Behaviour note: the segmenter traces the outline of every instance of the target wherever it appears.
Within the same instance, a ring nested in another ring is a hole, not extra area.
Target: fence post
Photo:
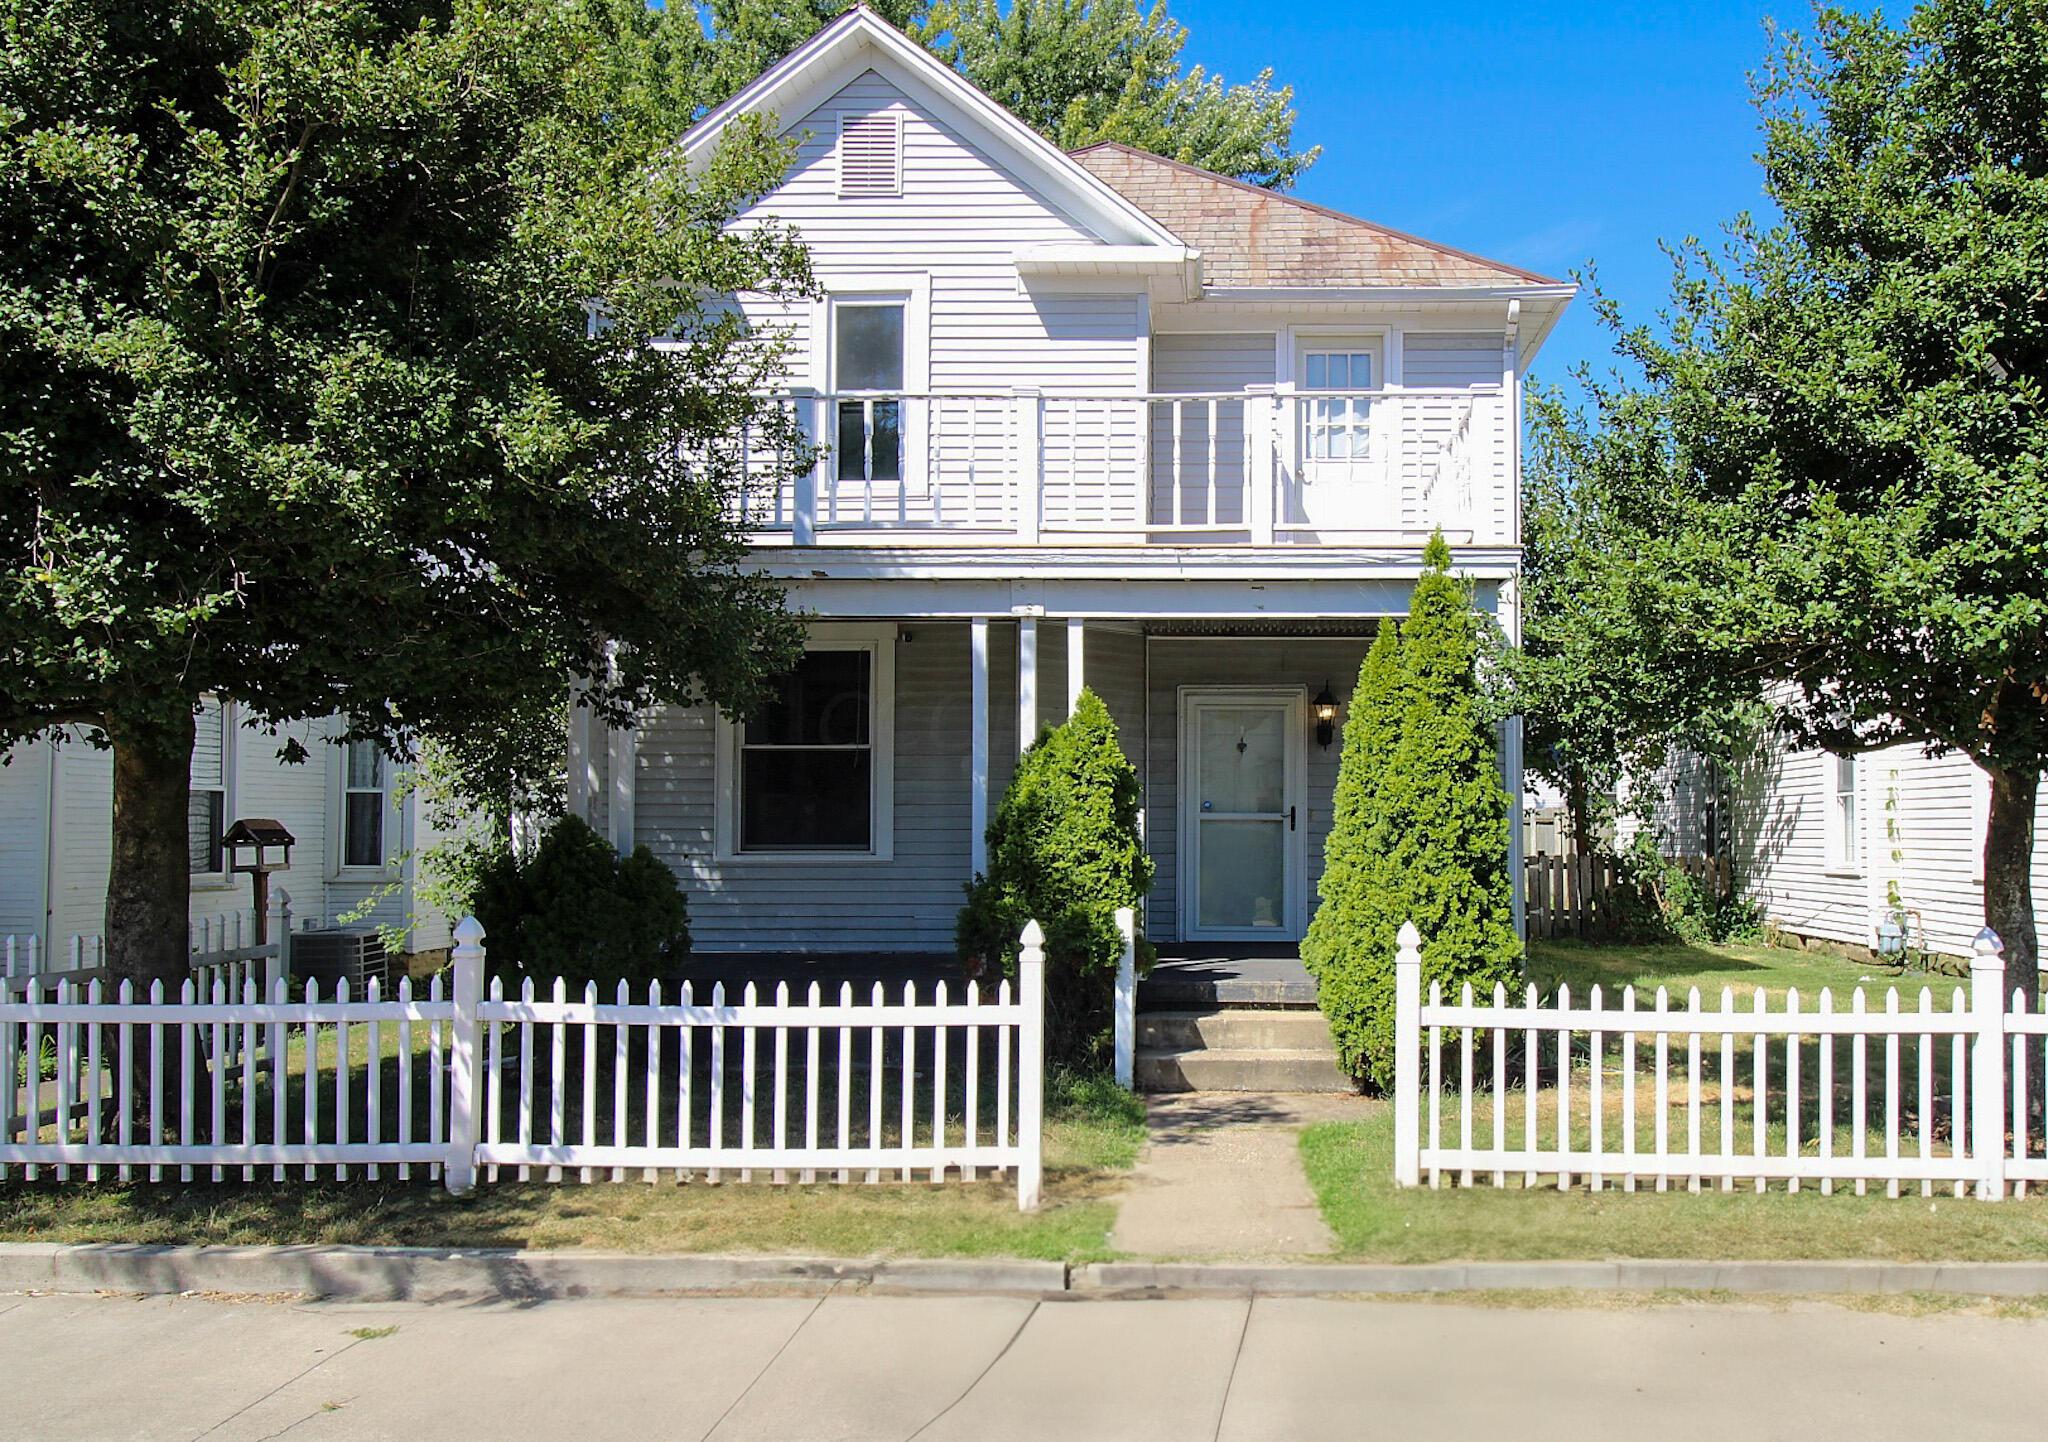
[[[1396,964],[1395,1179],[1398,1186],[1415,1187],[1420,1183],[1419,1136],[1421,961],[1419,932],[1412,922],[1404,922],[1399,930]]]
[[[1118,1084],[1129,1091],[1134,1084],[1135,1020],[1135,913],[1133,908],[1123,907],[1116,910],[1115,917],[1121,943],[1114,1001],[1114,1040],[1115,1076]]]
[[[2009,1000],[2004,987],[2003,941],[1996,932],[1987,926],[1977,934],[1970,963],[1971,1001],[1975,1029],[1970,1070],[1971,1143],[1980,1172],[1977,1194],[1983,1200],[2001,1200],[2005,1193],[2005,1014]]]
[[[1018,1128],[1019,1132],[1018,1201],[1020,1210],[1036,1210],[1039,1205],[1042,1181],[1042,1133],[1044,1089],[1044,933],[1037,920],[1031,920],[1022,933],[1018,972],[1020,1011],[1018,1074]]]
[[[292,944],[292,914],[291,897],[286,889],[280,887],[272,895],[269,933],[271,941],[277,948],[268,983],[282,980],[289,986],[291,975],[290,957]],[[270,985],[266,985],[264,995],[269,996]]]
[[[472,915],[466,916],[455,928],[453,956],[453,1018],[449,1066],[448,1148],[443,1170],[446,1190],[460,1197],[474,1191],[478,1129],[478,1024],[485,957],[483,925]]]

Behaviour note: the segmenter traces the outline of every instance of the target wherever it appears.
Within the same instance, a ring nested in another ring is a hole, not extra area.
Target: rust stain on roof
[[[1115,142],[1106,142],[1072,152],[1076,161],[1202,254],[1205,282],[1218,287],[1425,286],[1557,284],[1552,278],[1471,254]]]

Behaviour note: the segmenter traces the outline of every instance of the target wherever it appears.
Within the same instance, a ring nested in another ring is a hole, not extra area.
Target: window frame
[[[895,669],[896,625],[890,624],[825,624],[812,627],[805,641],[805,651],[865,651],[869,656],[870,845],[865,849],[747,851],[740,848],[741,798],[743,726],[721,710],[717,713],[714,778],[714,859],[722,863],[765,866],[866,864],[893,861]]]
[[[336,735],[330,740],[328,761],[326,871],[329,882],[382,882],[400,879],[401,857],[405,849],[404,816],[397,789],[403,764],[382,753],[382,859],[375,865],[350,865],[347,860],[348,795],[355,789],[348,785],[347,753],[349,744]]]
[[[203,791],[220,791],[222,799],[220,824],[223,832],[235,820],[237,800],[237,735],[240,725],[235,704],[212,696],[202,697],[202,707],[211,706],[217,709],[221,718],[221,784],[217,786],[201,786],[188,775],[189,789],[194,796]],[[222,865],[218,869],[205,871],[190,870],[188,885],[192,890],[221,890],[232,886],[236,877],[228,868],[225,848],[220,846],[215,838]],[[189,862],[189,821],[188,817],[188,866]]]
[[[1855,753],[1841,754],[1823,752],[1827,868],[1832,875],[1859,876],[1864,872],[1864,821],[1861,792],[1862,768]]]
[[[838,395],[836,310],[842,306],[898,304],[903,307],[903,383],[898,418],[900,480],[871,482],[856,478],[828,482],[824,473],[837,473],[838,455],[829,456],[821,466],[821,485],[901,487],[910,496],[929,495],[925,448],[915,440],[923,435],[926,408],[922,398],[930,392],[930,272],[923,270],[889,271],[821,273],[816,277],[823,292],[810,306],[808,321],[808,385],[821,396]],[[821,439],[837,447],[837,408],[832,408],[831,434]],[[892,392],[849,392],[856,396],[888,395]]]

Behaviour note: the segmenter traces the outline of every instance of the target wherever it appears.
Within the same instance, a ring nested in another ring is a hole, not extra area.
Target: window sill
[[[720,852],[713,859],[721,865],[845,865],[879,864],[891,862],[894,854],[885,852],[852,853],[842,852],[820,852],[812,853],[790,852]]]
[[[1838,866],[1832,866],[1824,869],[1823,876],[1833,879],[1850,880],[1862,880],[1867,873],[1860,869],[1854,869]]]
[[[235,886],[237,878],[233,873],[195,873],[190,876],[189,889],[193,892],[220,892],[230,890]]]
[[[397,882],[402,878],[398,868],[386,866],[368,867],[344,867],[330,869],[326,878],[332,884],[361,884],[370,885]]]

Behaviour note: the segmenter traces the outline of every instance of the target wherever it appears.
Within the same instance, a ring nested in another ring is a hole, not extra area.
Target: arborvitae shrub
[[[524,864],[515,860],[508,847],[480,871],[471,906],[485,928],[487,959],[492,973],[512,977],[531,975],[539,985],[559,975],[578,987],[587,980],[643,982],[670,969],[690,951],[687,904],[673,873],[643,845],[625,858],[585,823],[573,816],[556,821]]]
[[[987,830],[988,869],[971,883],[956,925],[956,949],[971,975],[1015,975],[1020,933],[1033,918],[1045,929],[1047,1057],[1050,1063],[1085,1070],[1103,1067],[1111,1051],[1112,997],[1121,944],[1114,913],[1121,907],[1137,908],[1150,885],[1153,867],[1139,840],[1139,778],[1118,744],[1116,727],[1101,699],[1084,687],[1072,718],[1046,732],[1025,752]]]
[[[1499,775],[1491,729],[1480,715],[1476,686],[1477,620],[1466,588],[1449,574],[1450,547],[1433,536],[1397,648],[1382,637],[1367,660],[1347,726],[1335,821],[1326,848],[1320,907],[1303,950],[1345,1064],[1374,1087],[1386,1089],[1394,1077],[1394,941],[1401,922],[1413,920],[1423,938],[1423,986],[1438,980],[1452,996],[1468,981],[1481,995],[1522,978],[1522,945],[1514,930],[1508,854],[1508,798]]]

